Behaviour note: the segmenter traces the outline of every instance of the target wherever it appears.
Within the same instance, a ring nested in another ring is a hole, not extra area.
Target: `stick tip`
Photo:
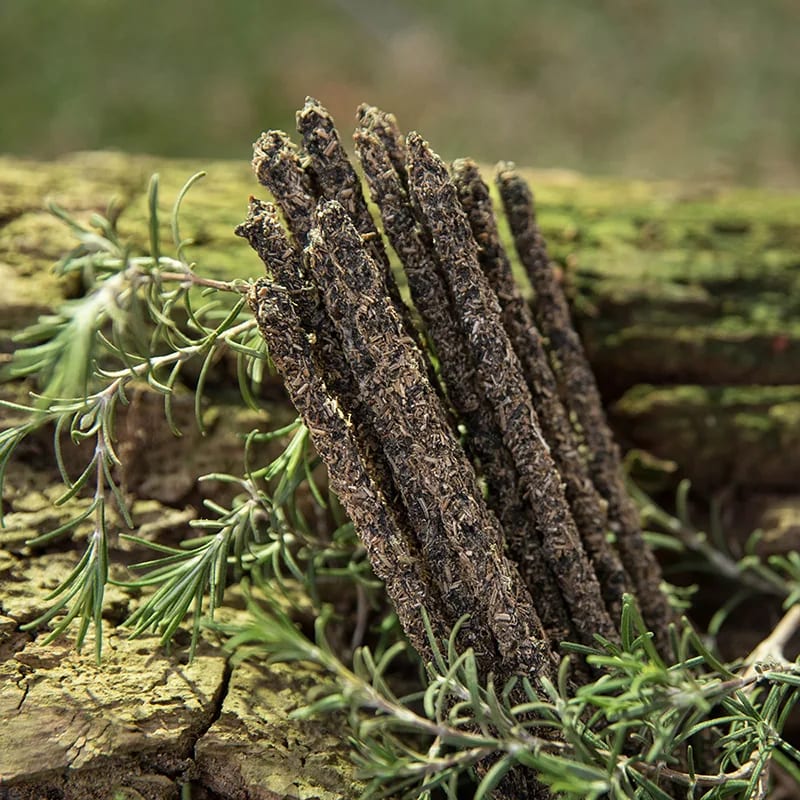
[[[458,176],[464,179],[470,180],[480,178],[480,172],[477,164],[472,158],[458,158],[452,162],[452,168],[454,175]]]
[[[320,125],[333,126],[333,120],[327,109],[314,97],[307,96],[303,108],[297,111],[296,118],[298,132],[302,134]]]

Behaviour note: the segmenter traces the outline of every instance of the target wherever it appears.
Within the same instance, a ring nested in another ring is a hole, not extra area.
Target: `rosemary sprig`
[[[185,365],[193,360],[201,363],[194,387],[196,419],[202,430],[202,396],[209,370],[227,348],[237,353],[239,384],[246,402],[256,406],[256,390],[267,361],[266,349],[253,321],[243,312],[247,282],[210,280],[197,274],[186,256],[190,240],[181,238],[179,219],[181,203],[202,172],[188,179],[173,205],[170,228],[177,256],[169,258],[159,237],[158,175],[151,179],[148,192],[150,253],[136,254],[117,232],[118,212],[112,205],[107,216],[93,215],[88,227],[53,203],[50,210],[74,232],[79,243],[55,268],[63,275],[78,274],[84,286],[83,297],[66,301],[55,313],[43,316],[15,338],[21,345],[0,374],[0,379],[34,379],[38,387],[29,404],[0,400],[0,406],[14,412],[17,421],[0,433],[0,489],[16,448],[29,436],[45,426],[52,427],[55,458],[65,489],[55,503],[62,504],[81,492],[92,491],[92,503],[62,525],[27,542],[37,548],[71,532],[86,519],[94,523],[84,554],[71,574],[45,599],[49,607],[25,628],[34,628],[57,620],[48,638],[62,634],[74,621],[78,622],[77,644],[80,648],[91,625],[96,628],[96,651],[99,660],[104,590],[109,580],[109,542],[117,532],[109,521],[108,502],[112,501],[125,525],[134,527],[117,475],[120,463],[114,448],[116,412],[134,385],[146,383],[164,396],[166,418],[177,435],[170,402]],[[181,580],[197,603],[210,591],[212,612],[224,582],[229,546],[242,549],[241,524],[234,535],[223,534],[216,549],[207,546],[190,558],[185,550],[171,570],[151,575],[151,583]],[[136,631],[155,623],[171,636],[189,608],[183,599],[159,605],[153,597],[135,616]],[[65,442],[93,445],[90,458],[76,478],[69,474],[63,450]],[[238,295],[232,304],[205,300],[208,291]],[[228,522],[221,522],[221,530],[228,531]]]
[[[308,704],[292,713],[298,719],[335,711],[347,715],[360,777],[368,783],[364,798],[405,798],[458,797],[457,788],[474,779],[474,768],[489,759],[490,767],[473,787],[475,798],[486,798],[516,764],[535,769],[539,780],[562,798],[665,799],[682,796],[716,800],[727,797],[757,797],[758,786],[767,780],[767,763],[776,754],[790,763],[798,753],[780,734],[800,688],[800,672],[794,663],[733,673],[715,659],[686,619],[675,632],[679,653],[675,663],[666,664],[657,653],[632,597],[623,598],[622,646],[603,641],[595,648],[571,644],[567,648],[603,669],[602,676],[573,692],[568,682],[569,658],[563,660],[557,684],[544,679],[540,688],[514,677],[501,687],[479,672],[472,650],[457,651],[458,625],[447,641],[437,641],[428,625],[433,660],[427,666],[427,683],[410,695],[398,696],[393,689],[396,658],[409,655],[407,645],[400,642],[377,657],[366,647],[358,648],[349,667],[325,637],[331,609],[323,609],[317,619],[314,640],[307,637],[281,607],[259,573],[253,573],[259,597],[246,587],[251,624],[225,628],[237,660],[254,657],[274,662],[308,661],[326,670],[334,680],[317,685]],[[721,743],[716,772],[704,772],[694,764],[692,741],[704,731],[712,731]],[[664,784],[679,787],[677,796],[664,790]]]

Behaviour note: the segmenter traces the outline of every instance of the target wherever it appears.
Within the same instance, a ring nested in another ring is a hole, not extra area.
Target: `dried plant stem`
[[[358,110],[357,116],[359,127],[356,133],[356,140],[360,132],[368,132],[378,140],[400,182],[403,189],[407,189],[406,154],[404,137],[393,114],[385,112],[377,108],[363,103]]]
[[[591,642],[598,633],[611,639],[616,639],[616,629],[605,608],[597,578],[586,555],[566,501],[561,481],[541,432],[536,413],[516,355],[503,328],[499,304],[478,264],[477,250],[470,227],[444,165],[418,134],[408,136],[410,192],[424,219],[437,251],[454,308],[459,309],[459,323],[472,352],[481,389],[494,407],[504,441],[515,462],[524,495],[535,517],[548,563],[556,578],[582,641]]]
[[[307,168],[315,184],[319,198],[338,201],[346,211],[363,239],[372,259],[380,266],[385,285],[396,311],[401,314],[407,333],[414,330],[400,296],[381,237],[376,228],[363,194],[361,181],[352,166],[342,145],[333,120],[328,111],[313,98],[307,98],[304,107],[297,115],[297,128],[303,139],[303,144],[307,157]]]
[[[373,399],[376,425],[428,565],[438,570],[437,578],[447,614],[456,618],[467,612],[472,615],[467,632],[480,663],[506,676],[516,673],[537,676],[551,673],[553,661],[538,618],[514,565],[503,556],[502,532],[483,502],[474,472],[449,427],[439,401],[429,382],[421,355],[404,333],[402,322],[385,295],[378,266],[374,263],[344,209],[337,202],[322,203],[316,214],[319,232],[312,231],[308,260],[331,316],[339,331],[363,394]]]
[[[260,183],[270,191],[281,209],[291,232],[300,246],[305,246],[312,223],[312,216],[316,201],[310,178],[303,169],[301,159],[296,148],[285,133],[278,131],[270,131],[261,135],[254,145],[253,169]]]
[[[368,251],[375,262],[380,266],[385,289],[391,299],[393,307],[403,321],[405,332],[422,351],[424,346],[402,299],[381,237],[370,214],[362,189],[362,183],[352,166],[345,151],[331,115],[316,99],[307,97],[304,108],[297,113],[297,130],[302,135],[305,155],[299,163],[313,189],[316,200],[336,200],[345,208],[362,238]],[[438,388],[432,366],[428,366],[431,383]]]
[[[543,558],[537,532],[523,500],[519,494],[516,470],[495,421],[492,408],[476,384],[474,364],[450,303],[433,246],[417,222],[403,185],[385,141],[397,142],[400,133],[389,135],[393,121],[376,109],[369,108],[362,111],[362,126],[355,134],[356,149],[374,200],[380,209],[386,234],[402,261],[413,300],[436,350],[448,397],[467,430],[466,444],[487,482],[489,491],[488,502],[503,527],[509,555],[519,566],[529,591],[536,596],[537,610],[554,650],[572,633],[573,627],[558,587]]]
[[[453,163],[454,182],[477,244],[480,265],[500,303],[503,325],[518,358],[539,419],[544,437],[551,449],[555,463],[564,482],[567,499],[580,535],[597,575],[607,607],[613,619],[620,619],[623,593],[630,591],[629,581],[618,555],[607,538],[607,506],[594,487],[566,411],[559,396],[557,383],[549,364],[546,350],[530,309],[514,279],[508,257],[501,243],[488,186],[482,180],[477,166],[473,161],[461,159]]]
[[[784,654],[785,648],[800,628],[800,605],[792,605],[766,638],[759,643],[751,652],[746,659],[747,667],[742,677],[749,677],[757,673],[757,665],[762,662],[776,662],[782,665],[790,663]]]
[[[535,315],[540,330],[547,339],[553,371],[560,385],[562,399],[576,420],[589,451],[589,470],[595,486],[608,503],[608,514],[622,561],[632,581],[647,624],[652,629],[663,652],[669,652],[668,625],[674,618],[665,594],[660,591],[661,571],[653,553],[642,537],[638,513],[625,488],[619,452],[607,423],[598,389],[577,333],[572,325],[568,304],[548,259],[544,243],[535,221],[532,195],[526,183],[513,169],[506,166],[498,169],[497,182],[519,256],[535,292]]]
[[[312,177],[319,197],[328,200],[336,200],[346,211],[359,233],[365,237],[366,246],[373,260],[384,270],[388,270],[389,262],[363,194],[360,181],[347,156],[332,118],[327,110],[314,99],[308,97],[302,110],[297,113],[297,128],[303,139],[303,145],[306,155],[305,167]]]

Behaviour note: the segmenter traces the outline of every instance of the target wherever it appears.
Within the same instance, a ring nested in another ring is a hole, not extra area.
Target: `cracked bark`
[[[118,788],[140,789],[149,776],[164,776],[168,781],[156,781],[147,796],[169,797],[173,786],[194,776],[192,756],[195,742],[210,726],[221,703],[225,687],[225,658],[205,646],[193,665],[182,665],[178,660],[150,655],[158,649],[155,637],[135,642],[113,633],[107,639],[105,663],[98,668],[92,653],[76,654],[72,640],[46,645],[34,640],[0,665],[0,678],[7,686],[19,679],[25,683],[19,698],[5,690],[0,699],[0,797],[16,800],[27,800],[55,792],[66,799],[109,796]]]
[[[125,631],[106,631],[103,664],[96,666],[91,640],[80,655],[69,637],[44,646],[43,638],[18,633],[19,623],[41,609],[40,581],[51,583],[69,573],[71,559],[59,554],[10,559],[0,548],[0,565],[13,564],[15,593],[10,592],[9,575],[0,568],[5,590],[2,599],[4,616],[0,616],[0,798],[4,800],[37,800],[50,796],[66,800],[107,800],[118,791],[129,800],[179,800],[182,784],[192,783],[193,796],[214,800],[289,800],[302,792],[328,800],[359,797],[360,791],[334,721],[302,725],[287,721],[287,710],[305,703],[306,693],[320,676],[299,666],[279,670],[228,664],[227,655],[212,641],[201,643],[195,662],[186,665],[184,652],[177,645],[170,656],[159,649],[157,636],[129,640]],[[326,753],[308,766],[296,786],[289,778],[298,766],[292,752],[279,744],[288,738],[306,753]],[[247,622],[241,612],[225,611],[229,621]]]

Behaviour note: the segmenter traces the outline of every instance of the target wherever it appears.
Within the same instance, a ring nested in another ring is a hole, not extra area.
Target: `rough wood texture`
[[[794,442],[800,437],[800,400],[784,398],[776,409],[759,387],[775,384],[800,386],[800,195],[758,190],[586,178],[573,173],[524,171],[536,193],[539,224],[548,242],[550,254],[564,275],[574,319],[606,400],[621,400],[612,418],[619,439],[628,446],[648,446],[662,458],[676,460],[675,475],[689,477],[699,487],[712,488],[703,471],[713,463],[715,476],[734,476],[743,487],[793,489],[800,483],[800,447],[787,447],[781,451],[782,469],[741,470],[738,465],[743,451],[756,463],[775,461],[775,442]],[[122,210],[120,228],[145,245],[146,184],[150,173],[159,171],[165,227],[169,205],[184,180],[201,167],[209,173],[185,200],[182,230],[199,242],[191,251],[202,273],[217,277],[261,275],[262,266],[245,242],[232,236],[254,187],[247,163],[172,160],[108,153],[82,153],[47,163],[0,157],[0,334],[0,353],[11,351],[10,335],[56,303],[71,288],[54,277],[49,268],[74,243],[66,227],[45,211],[45,198],[52,198],[84,219],[116,197]],[[624,394],[644,383],[658,385],[659,419],[664,426],[681,426],[683,403],[666,401],[662,385],[748,386],[733,416],[717,392],[699,392],[697,417],[713,432],[700,463],[668,434],[657,437],[641,435],[649,415],[643,401],[650,389],[636,388],[634,404]]]
[[[729,484],[772,491],[798,490],[800,479],[800,196],[751,190],[698,188],[583,178],[570,173],[525,173],[537,193],[538,218],[572,302],[572,312],[605,398],[614,402],[610,418],[623,445],[643,447],[677,464],[673,473],[710,492]],[[342,755],[326,732],[320,741],[308,738],[316,729],[273,727],[255,707],[275,708],[283,720],[288,705],[301,702],[298,689],[313,676],[237,668],[228,680],[224,657],[205,649],[196,675],[175,656],[152,655],[151,643],[112,638],[107,650],[112,667],[121,659],[137,672],[137,686],[153,689],[139,710],[127,707],[133,678],[125,672],[97,677],[90,656],[77,656],[62,644],[48,647],[18,631],[19,623],[36,615],[36,599],[19,591],[25,585],[40,596],[75,562],[72,556],[25,563],[12,551],[26,535],[23,522],[16,532],[0,534],[5,549],[0,550],[0,798],[106,798],[118,787],[130,798],[177,799],[180,781],[194,781],[197,798],[342,797],[353,783]],[[67,229],[44,210],[47,196],[84,219],[116,197],[122,210],[121,229],[146,246],[145,191],[149,174],[159,171],[164,212],[185,179],[200,167],[210,173],[184,203],[183,231],[199,242],[191,251],[201,273],[214,277],[258,277],[264,267],[243,241],[232,236],[254,185],[245,161],[201,163],[91,152],[44,163],[0,157],[0,359],[12,350],[11,335],[74,289],[51,274],[50,267],[74,243]],[[41,492],[3,497],[35,525],[51,525],[53,512],[38,475],[29,476]],[[299,765],[316,775],[316,787],[291,785]],[[189,489],[180,487],[165,501],[172,504]],[[770,510],[789,501],[771,497]]]
[[[337,720],[306,722],[288,720],[288,712],[305,703],[308,691],[322,679],[318,672],[298,665],[262,667],[247,664],[231,665],[221,647],[211,639],[201,643],[195,660],[188,664],[187,649],[179,643],[170,654],[159,648],[157,637],[146,636],[133,640],[110,626],[127,616],[132,597],[109,586],[103,664],[96,666],[92,637],[78,654],[70,636],[45,646],[43,631],[21,632],[18,627],[43,612],[43,596],[69,574],[79,554],[71,551],[32,556],[21,543],[52,523],[30,495],[18,502],[11,501],[10,527],[0,538],[0,800],[111,800],[179,800],[182,785],[190,784],[193,800],[353,800],[361,794]],[[155,503],[133,511],[143,535],[148,519],[181,525],[172,509]],[[234,609],[242,600],[231,595],[222,614],[223,621],[249,621]],[[125,560],[125,553],[115,551],[113,561]]]

